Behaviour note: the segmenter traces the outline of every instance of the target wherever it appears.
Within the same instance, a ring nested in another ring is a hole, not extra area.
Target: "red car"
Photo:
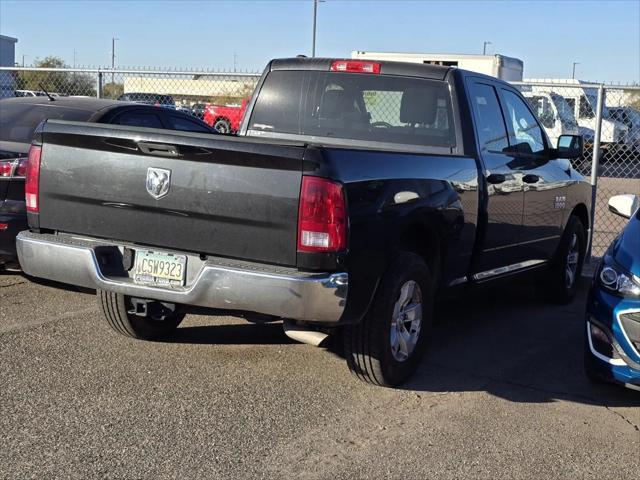
[[[220,133],[226,134],[229,133],[234,133],[238,131],[248,103],[248,99],[243,99],[241,105],[237,106],[228,106],[207,104],[205,111],[203,120]]]

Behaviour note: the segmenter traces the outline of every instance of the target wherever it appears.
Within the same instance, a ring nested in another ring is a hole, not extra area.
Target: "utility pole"
[[[581,64],[578,62],[573,62],[572,75],[572,79],[575,79],[575,73],[576,65]]]
[[[233,54],[233,68],[234,74],[237,70],[237,55],[235,51]]]
[[[73,67],[75,70],[76,66],[76,56],[77,52],[75,48],[73,51]]]
[[[486,49],[487,45],[492,45],[492,42],[488,41],[484,41],[483,44],[483,55],[486,55]]]
[[[24,69],[25,65],[25,57],[29,56],[28,55],[22,54],[22,66]]]
[[[312,57],[315,57],[316,53],[316,35],[317,15],[317,11],[318,3],[326,1],[324,0],[313,0],[314,4],[313,15],[313,28],[312,49]]]
[[[120,39],[112,36],[112,40],[111,59],[111,67],[112,71],[115,69],[115,41]],[[114,73],[112,72],[112,84],[115,83],[114,80]]]

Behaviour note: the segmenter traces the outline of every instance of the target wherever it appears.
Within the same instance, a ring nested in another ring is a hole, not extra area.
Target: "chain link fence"
[[[624,227],[626,220],[610,212],[608,208],[608,201],[611,196],[626,193],[640,194],[640,87],[607,86],[581,82],[577,80],[542,80],[517,83],[518,87],[536,112],[553,145],[561,134],[579,134],[583,136],[585,146],[583,158],[574,161],[574,167],[593,182],[594,188],[593,228],[591,246],[593,256],[602,256],[608,245]]]
[[[584,137],[585,149],[583,157],[574,161],[574,167],[591,180],[594,187],[594,227],[592,233],[592,255],[601,256],[608,245],[625,225],[625,220],[609,212],[607,202],[611,196],[623,193],[634,193],[640,196],[640,87],[607,86],[571,80],[532,80],[515,83],[536,112],[553,145],[561,134],[580,134]],[[259,73],[247,73],[198,71],[180,72],[176,71],[75,69],[9,68],[3,66],[0,70],[0,98],[18,96],[42,96],[46,92],[54,96],[85,96],[148,103],[168,108],[173,108],[192,114],[224,133],[234,133],[238,128],[248,100],[256,86]],[[364,98],[375,114],[377,104],[382,100],[377,98]]]

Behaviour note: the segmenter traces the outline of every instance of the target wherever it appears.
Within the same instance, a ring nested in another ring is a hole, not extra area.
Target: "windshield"
[[[577,122],[573,112],[573,108],[569,104],[565,98],[557,94],[551,94],[551,98],[555,106],[562,123],[570,127],[577,127]]]
[[[274,134],[288,134],[424,146],[455,147],[455,133],[449,89],[445,82],[417,78],[369,74],[315,71],[274,71],[268,75],[258,96],[249,124],[249,130]]]

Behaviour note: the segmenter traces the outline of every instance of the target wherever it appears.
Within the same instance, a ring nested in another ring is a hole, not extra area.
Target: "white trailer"
[[[507,81],[522,81],[523,75],[523,60],[498,54],[490,55],[452,54],[410,53],[352,51],[351,57],[355,59],[394,61],[450,66],[456,67],[492,76]]]

